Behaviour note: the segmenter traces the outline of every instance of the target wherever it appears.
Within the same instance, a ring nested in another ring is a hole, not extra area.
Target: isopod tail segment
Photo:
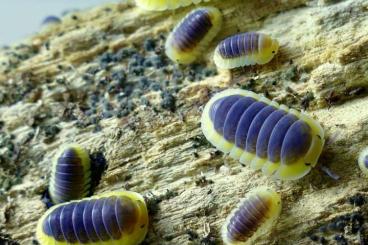
[[[177,9],[178,8],[187,6],[193,4],[197,4],[201,2],[207,2],[211,0],[161,0],[136,0],[136,2],[137,6],[145,10],[154,11],[160,11]]]
[[[147,233],[149,220],[147,207],[144,198],[138,193],[127,191],[114,191],[75,201],[59,204],[52,207],[42,216],[38,222],[36,230],[36,236],[41,245],[58,245],[77,244],[100,245],[136,245],[141,243],[144,239]]]
[[[269,231],[277,220],[280,214],[282,205],[280,195],[272,189],[263,186],[255,189],[248,193],[245,197],[231,213],[227,218],[222,228],[221,233],[222,239],[226,245],[247,245],[256,244],[255,240]]]
[[[279,48],[279,44],[277,40],[273,39],[268,35],[262,33],[248,32],[234,35],[227,38],[220,42],[217,46],[214,53],[214,61],[217,67],[221,69],[231,69],[239,67],[254,65],[258,64],[261,65],[265,64],[271,61],[273,57],[277,54]]]
[[[250,165],[252,169],[257,170],[261,169],[264,174],[273,178],[283,180],[295,180],[301,178],[310,172],[311,168],[315,166],[321,153],[325,142],[323,130],[319,123],[306,114],[287,107],[250,91],[239,89],[228,89],[214,95],[204,108],[201,119],[201,125],[202,131],[209,142],[222,152],[227,153],[234,159],[239,160],[241,163]]]
[[[173,61],[182,64],[188,64],[193,62],[202,55],[203,55],[207,47],[221,29],[222,23],[222,14],[216,7],[202,7],[193,10],[183,18],[183,19],[174,29],[169,35],[166,41],[165,48],[166,55]]]
[[[360,152],[358,160],[358,165],[361,170],[362,171],[364,175],[368,177],[368,147],[366,147]]]

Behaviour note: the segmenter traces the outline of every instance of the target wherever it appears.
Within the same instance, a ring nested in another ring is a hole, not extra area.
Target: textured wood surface
[[[64,121],[59,119],[74,104],[82,105],[91,86],[81,78],[88,68],[98,64],[98,58],[105,52],[117,53],[121,48],[134,46],[140,49],[147,38],[157,38],[162,32],[165,36],[173,27],[193,6],[166,12],[144,12],[129,4],[112,4],[81,12],[72,13],[64,17],[60,25],[45,27],[38,33],[23,42],[25,46],[17,45],[0,51],[0,121],[4,122],[2,140],[12,133],[16,148],[11,151],[6,144],[0,145],[0,155],[12,154],[0,163],[0,234],[23,244],[32,244],[37,221],[46,209],[40,199],[43,191],[47,188],[51,159],[61,144],[71,142],[81,143],[91,152],[103,152],[109,164],[97,189],[99,193],[123,188],[144,193],[152,199],[160,200],[152,217],[146,244],[222,244],[219,231],[223,222],[230,211],[247,192],[256,186],[269,185],[282,194],[283,206],[279,221],[272,231],[259,239],[257,244],[314,244],[310,238],[312,234],[325,238],[328,244],[338,244],[335,236],[342,235],[352,244],[363,244],[365,226],[358,232],[354,232],[354,215],[360,215],[368,220],[366,203],[360,206],[350,204],[358,194],[367,199],[368,183],[356,164],[359,151],[368,143],[368,47],[368,2],[363,0],[328,1],[286,0],[237,0],[213,1],[208,4],[220,8],[224,16],[224,27],[202,60],[213,68],[211,57],[216,43],[231,34],[244,31],[257,31],[267,33],[279,40],[281,47],[277,56],[267,65],[222,72],[191,83],[185,77],[174,96],[176,100],[175,111],[156,109],[163,102],[159,92],[149,91],[141,95],[150,102],[150,106],[141,105],[122,118],[113,117],[101,120],[98,132],[92,124],[83,128],[75,127],[75,121]],[[307,111],[324,126],[328,140],[318,166],[325,166],[341,177],[334,181],[317,168],[301,180],[290,182],[274,181],[218,152],[204,139],[199,126],[201,110],[212,94],[224,88],[240,86],[265,95],[289,106]],[[45,134],[36,122],[41,115],[46,115],[43,122],[60,126],[60,132],[51,140],[45,140]],[[348,217],[344,231],[329,227],[327,232],[317,231],[321,227],[332,223],[342,217]],[[106,76],[107,70],[94,74],[96,82]],[[160,81],[152,67],[144,73]],[[69,82],[64,87],[56,82],[63,77]],[[77,110],[73,110],[77,118],[89,117]],[[127,69],[126,63],[122,62],[111,66]],[[32,89],[19,95],[29,85]]]

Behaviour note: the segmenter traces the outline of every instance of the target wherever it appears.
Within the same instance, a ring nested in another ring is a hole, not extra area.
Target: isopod
[[[127,191],[115,191],[76,201],[60,204],[52,207],[44,214],[38,222],[36,234],[37,238],[41,245],[85,244],[128,245],[135,245],[141,243],[146,235],[148,227],[148,211],[143,197],[138,193]]]
[[[269,62],[275,55],[278,51],[279,45],[278,41],[265,34],[252,32],[237,34],[229,37],[222,41],[218,44],[215,50],[214,57],[214,62],[218,68],[227,69],[258,64],[265,64]]]
[[[363,149],[359,155],[358,162],[358,164],[362,172],[367,176],[368,176],[368,147],[367,147]]]
[[[268,231],[278,218],[281,211],[281,198],[279,194],[273,190],[266,187],[259,187],[247,194],[247,195],[232,212],[228,217],[222,227],[222,239],[226,245],[246,245],[255,244],[254,240]]]
[[[165,52],[168,57],[175,62],[183,64],[189,64],[196,60],[205,50],[208,45],[220,30],[222,23],[222,17],[221,13],[217,8],[211,7],[203,7],[191,11],[173,30],[168,37],[165,46]]]
[[[211,0],[136,0],[136,4],[141,8],[146,10],[155,11],[171,10],[174,9],[181,7],[187,6],[191,4],[197,4],[203,1],[207,2]]]
[[[209,142],[221,151],[225,153],[230,153],[231,157],[245,164],[250,164],[251,168],[256,169],[261,169],[264,174],[282,180],[293,180],[298,179],[306,175],[316,164],[323,148],[325,140],[323,130],[319,123],[306,114],[279,104],[253,92],[240,89],[227,89],[215,95],[206,105],[202,114],[201,123],[202,131]]]
[[[55,16],[48,16],[42,21],[42,25],[57,24],[61,23],[61,22],[60,18],[59,18]]]
[[[78,145],[69,145],[62,149],[55,157],[52,167],[49,189],[49,193],[52,201],[55,204],[85,197],[90,193],[91,185],[91,164],[89,156],[85,149]]]

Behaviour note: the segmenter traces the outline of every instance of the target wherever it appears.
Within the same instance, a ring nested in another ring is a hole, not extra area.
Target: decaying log
[[[279,221],[272,231],[258,240],[257,244],[343,244],[344,238],[351,244],[368,244],[365,236],[368,205],[363,202],[367,199],[368,183],[356,164],[359,152],[368,142],[368,2],[364,0],[329,1],[325,0],[230,0],[224,1],[214,0],[207,4],[219,7],[224,15],[224,26],[197,67],[176,67],[162,55],[162,45],[169,31],[193,6],[165,12],[145,12],[134,7],[134,3],[111,4],[66,15],[60,24],[48,26],[20,44],[1,49],[0,54],[0,241],[6,239],[32,245],[37,220],[47,210],[40,197],[48,186],[51,159],[61,144],[73,142],[82,143],[91,153],[102,152],[109,164],[97,189],[97,193],[121,189],[127,189],[143,193],[156,202],[145,244],[222,244],[219,231],[222,224],[230,211],[247,192],[257,186],[268,185],[282,194],[283,206]],[[341,177],[337,180],[330,178],[317,168],[301,180],[289,182],[274,181],[220,153],[207,142],[201,132],[199,121],[203,106],[214,92],[229,87],[242,87],[265,95],[289,106],[306,111],[323,124],[328,140],[319,162]],[[281,47],[277,56],[267,65],[228,71],[216,71],[211,58],[215,45],[226,36],[243,31],[257,31],[267,33],[279,40]],[[141,63],[133,67],[131,49],[147,60],[148,56],[162,59],[163,65],[156,68]],[[115,79],[124,93],[121,100],[108,91]],[[91,97],[96,90],[100,100],[91,106]],[[132,87],[134,91],[127,97],[126,86]],[[153,51],[148,47],[152,39],[156,46]]]

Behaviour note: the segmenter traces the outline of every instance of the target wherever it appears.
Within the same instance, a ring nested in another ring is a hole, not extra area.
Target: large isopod
[[[240,89],[227,89],[215,95],[206,105],[202,114],[201,123],[202,130],[207,140],[224,153],[229,153],[231,157],[245,164],[249,164],[254,169],[261,169],[264,174],[282,180],[293,180],[298,179],[304,176],[316,165],[323,148],[325,140],[323,130],[319,123],[306,114],[279,104],[253,92]]]
[[[136,245],[142,242],[146,235],[148,227],[148,211],[143,197],[138,193],[127,191],[115,191],[84,199],[60,204],[52,207],[42,216],[38,223],[36,234],[37,238],[41,245],[89,244],[90,245],[98,244],[113,245]]]

